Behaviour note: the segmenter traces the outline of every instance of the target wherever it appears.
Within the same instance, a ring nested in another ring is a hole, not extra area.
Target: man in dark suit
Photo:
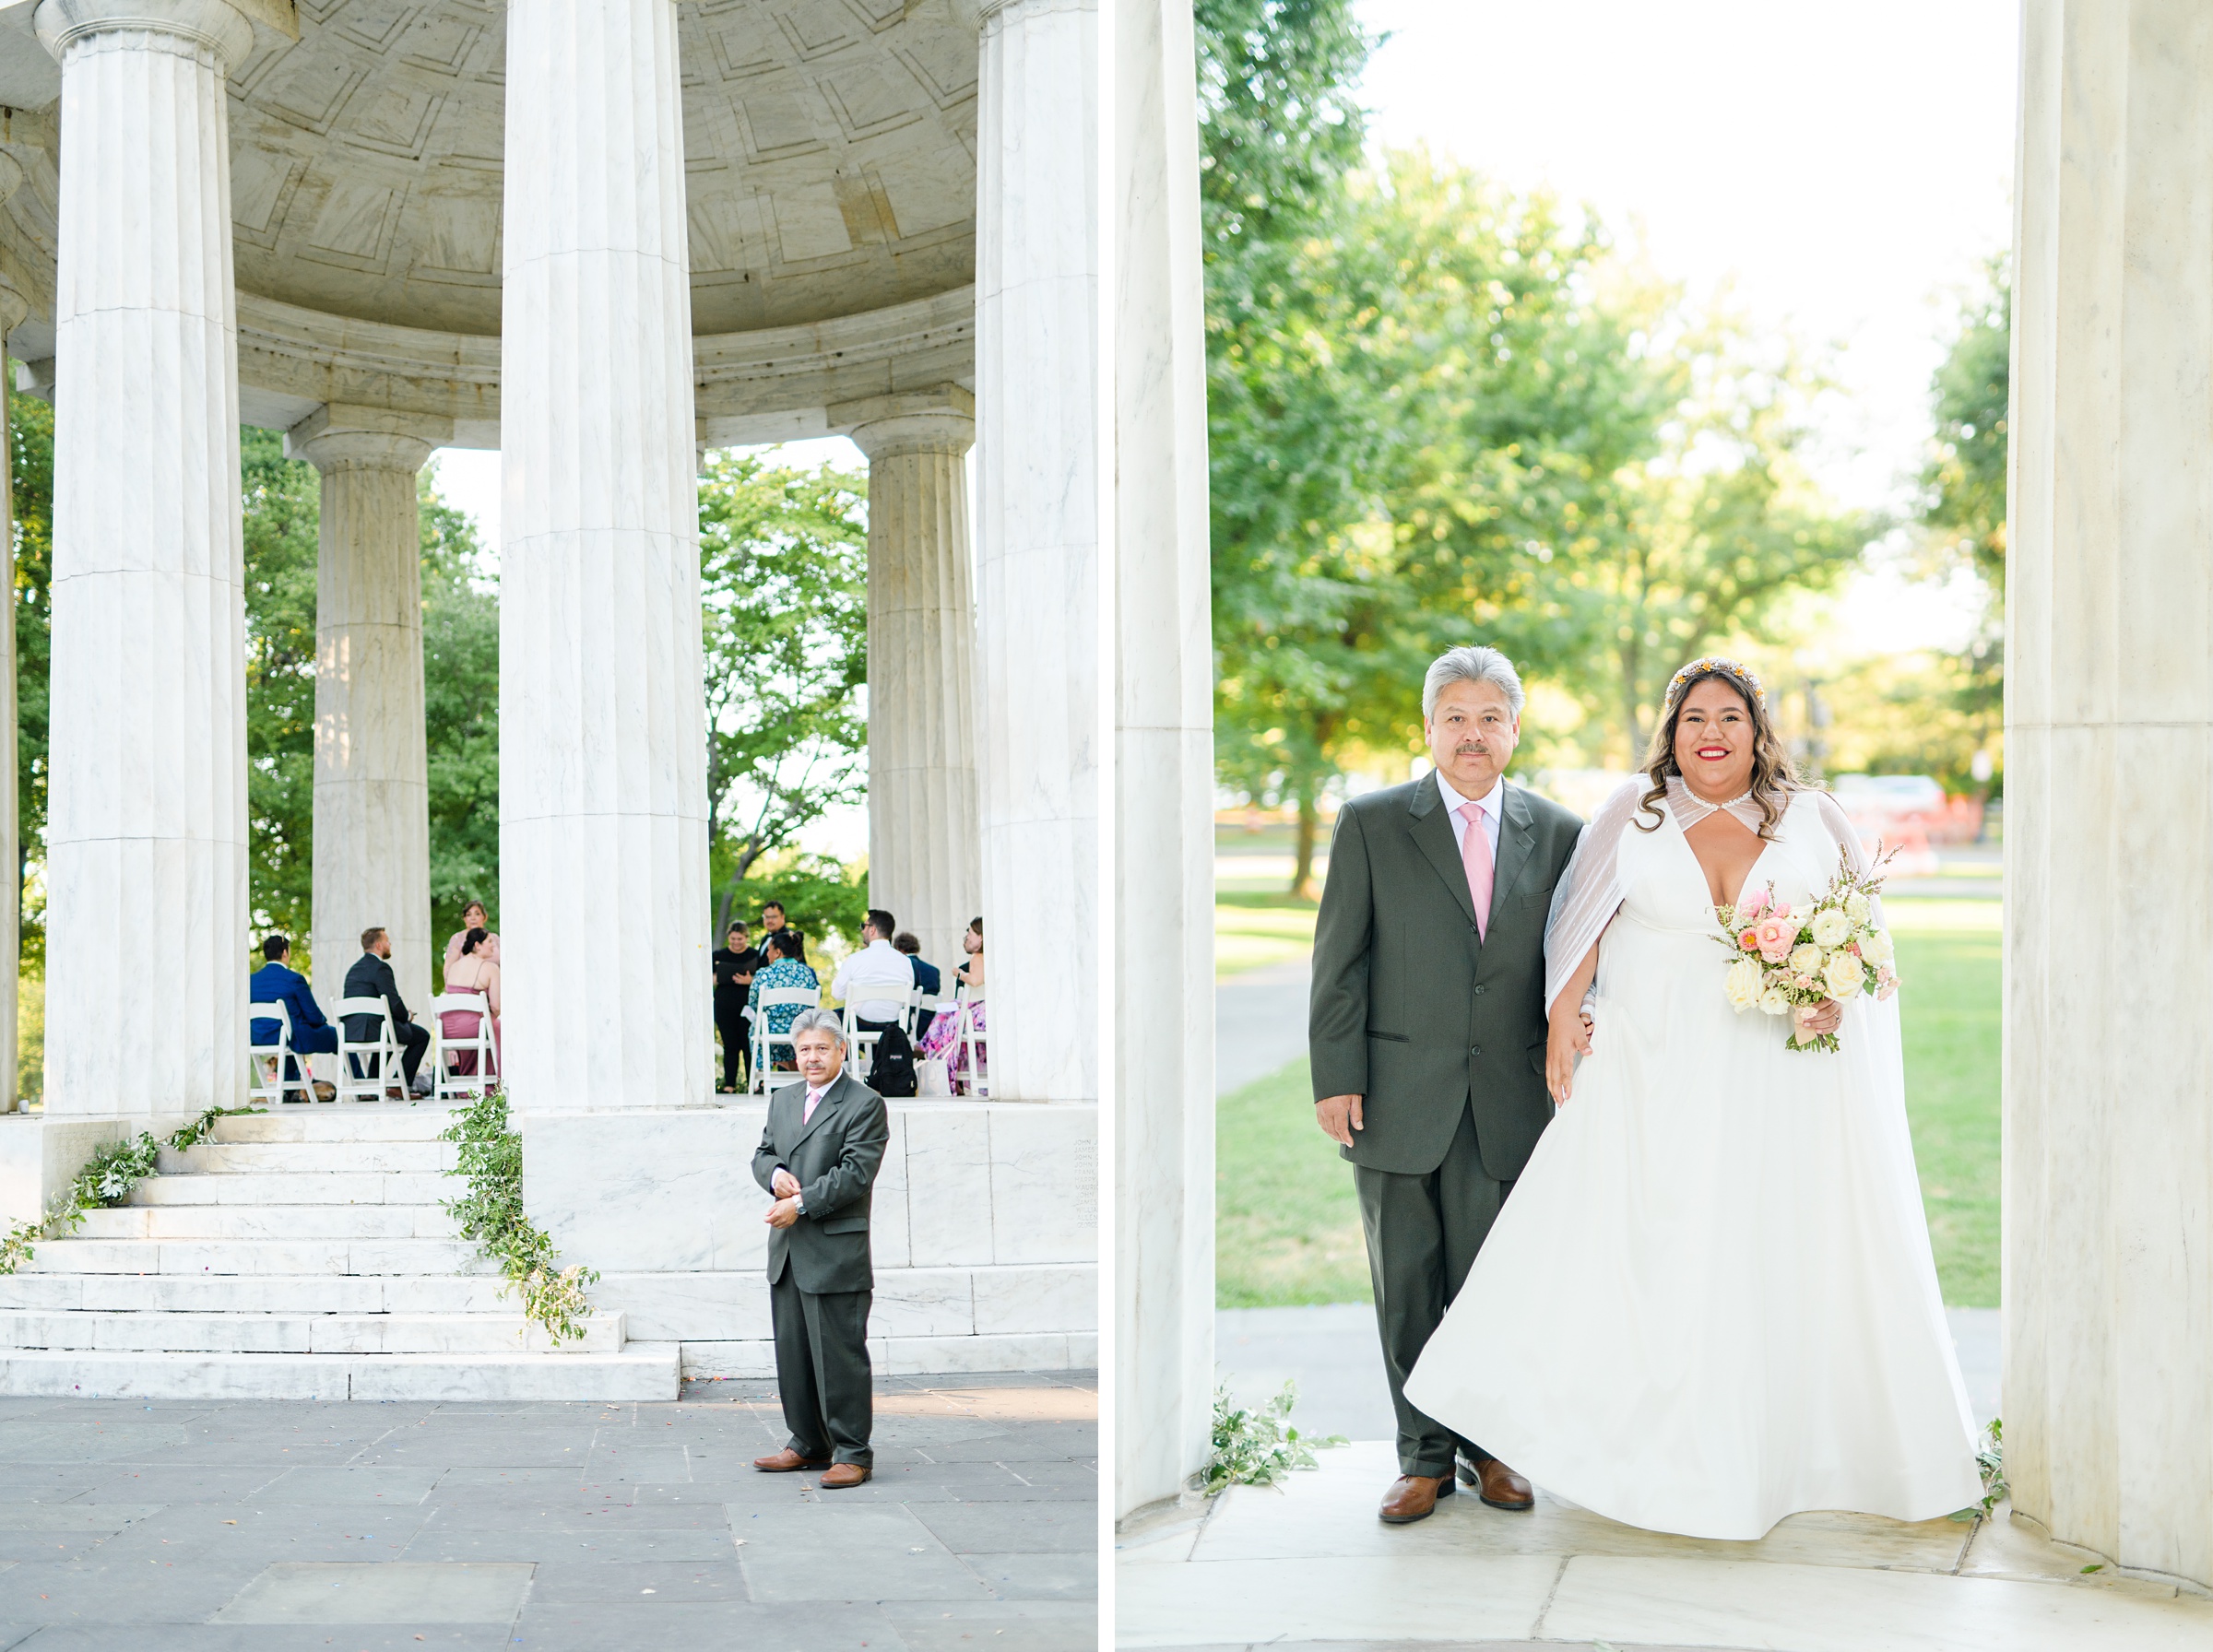
[[[893,943],[895,950],[908,958],[916,986],[932,998],[940,997],[941,990],[941,974],[938,966],[928,962],[919,957],[920,944],[918,938],[910,932],[901,932],[894,937]]]
[[[428,1094],[428,1080],[418,1081],[418,1071],[430,1043],[429,1030],[415,1024],[397,990],[395,975],[389,962],[391,948],[387,933],[383,927],[373,927],[362,933],[363,954],[349,970],[344,985],[345,997],[382,997],[387,1005],[394,1034],[401,1048],[405,1081],[410,1093]],[[368,1016],[346,1017],[348,1040],[365,1043],[376,1036],[375,1021]]]
[[[826,1465],[822,1489],[856,1488],[872,1475],[872,1372],[865,1342],[873,1286],[870,1233],[871,1189],[888,1143],[888,1114],[882,1099],[845,1068],[844,1032],[835,1011],[802,1010],[790,1026],[801,1080],[772,1090],[764,1132],[751,1165],[757,1180],[776,1200],[769,1211],[768,1273],[779,1390],[790,1438],[785,1449],[753,1460],[758,1470],[781,1473]]]
[[[1379,1517],[1395,1525],[1425,1518],[1460,1476],[1495,1508],[1529,1509],[1534,1501],[1528,1481],[1407,1403],[1402,1386],[1465,1277],[1492,1223],[1554,1112],[1544,1079],[1544,933],[1553,891],[1582,827],[1576,815],[1502,779],[1518,740],[1523,690],[1510,663],[1493,648],[1458,647],[1435,661],[1425,682],[1423,710],[1434,772],[1414,782],[1362,795],[1339,811],[1317,930],[1310,1003],[1310,1057],[1318,1123],[1354,1165],[1388,1380],[1398,1417],[1401,1477],[1386,1494]]]
[[[289,939],[279,933],[266,936],[260,947],[266,962],[249,977],[251,1003],[284,1003],[290,1025],[289,1046],[295,1056],[336,1052],[337,1033],[316,1004],[306,978],[288,967]],[[273,1017],[255,1017],[249,1023],[250,1044],[274,1046],[278,1035],[278,1021]],[[313,1086],[317,1098],[328,1101],[336,1092],[333,1085],[315,1080]],[[287,1059],[284,1079],[289,1082],[302,1078],[298,1061]],[[307,1100],[306,1090],[284,1092],[285,1102]]]

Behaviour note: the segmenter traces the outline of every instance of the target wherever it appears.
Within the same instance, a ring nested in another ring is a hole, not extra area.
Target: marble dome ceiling
[[[816,322],[928,298],[965,285],[973,273],[976,44],[945,0],[686,0],[680,9],[694,331],[704,336]],[[231,184],[237,282],[242,291],[331,315],[463,335],[498,335],[505,19],[497,0],[298,0],[298,41],[258,27],[254,53],[231,76]],[[7,207],[22,242],[46,242],[55,180],[49,161]]]

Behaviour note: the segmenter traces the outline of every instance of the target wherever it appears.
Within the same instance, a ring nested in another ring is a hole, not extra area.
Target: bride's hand
[[[1570,1099],[1576,1059],[1592,1052],[1588,1022],[1579,1009],[1554,1018],[1549,1024],[1545,1067],[1546,1085],[1556,1103],[1564,1105]]]
[[[1841,1026],[1842,1004],[1832,998],[1825,998],[1819,1004],[1799,1011],[1799,1026],[1805,1034],[1815,1036],[1835,1034]]]

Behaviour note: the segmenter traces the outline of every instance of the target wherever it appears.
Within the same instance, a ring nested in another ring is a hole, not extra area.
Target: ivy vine
[[[519,1292],[526,1316],[544,1326],[555,1340],[583,1339],[583,1321],[593,1314],[584,1288],[598,1280],[598,1273],[579,1264],[559,1269],[550,1236],[527,1220],[522,1198],[522,1139],[508,1128],[505,1093],[491,1092],[457,1112],[440,1139],[458,1143],[457,1162],[452,1174],[467,1178],[467,1192],[444,1205],[483,1255],[499,1264],[508,1284]]]
[[[12,1274],[32,1257],[37,1242],[70,1236],[81,1227],[87,1210],[124,1205],[137,1184],[156,1173],[161,1149],[182,1151],[205,1140],[221,1117],[265,1111],[248,1108],[210,1108],[163,1139],[143,1131],[133,1139],[102,1144],[41,1216],[15,1223],[0,1240],[0,1275]]]

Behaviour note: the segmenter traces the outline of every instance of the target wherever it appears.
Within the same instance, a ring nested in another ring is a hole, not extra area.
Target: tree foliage
[[[14,544],[13,609],[16,657],[18,859],[16,873],[22,898],[20,966],[38,972],[43,968],[43,904],[30,886],[29,867],[41,856],[45,823],[49,713],[52,542],[53,408],[49,403],[12,395],[7,397]]]
[[[320,478],[311,465],[285,457],[281,434],[252,428],[241,429],[246,650],[245,667],[251,921],[257,930],[277,929],[296,937],[310,934],[312,873]]]
[[[717,932],[757,895],[750,877],[763,859],[791,846],[802,830],[834,807],[858,802],[865,794],[866,723],[861,696],[867,670],[865,476],[825,466],[810,471],[782,466],[758,454],[713,454],[699,486],[707,748],[710,865]],[[815,903],[841,911],[850,903],[826,886],[852,884],[841,867],[787,863],[782,885],[808,882]]]
[[[434,937],[459,926],[462,910],[470,900],[482,900],[491,914],[499,911],[499,605],[496,572],[488,563],[470,516],[446,502],[437,490],[435,466],[426,466],[419,483],[431,889]]]
[[[2010,289],[2008,259],[2002,254],[1990,261],[1984,285],[1961,308],[1957,333],[1931,386],[1936,435],[1923,478],[1926,501],[1922,518],[1931,527],[1949,533],[1995,594],[2002,595],[2005,577],[2010,352]]]

